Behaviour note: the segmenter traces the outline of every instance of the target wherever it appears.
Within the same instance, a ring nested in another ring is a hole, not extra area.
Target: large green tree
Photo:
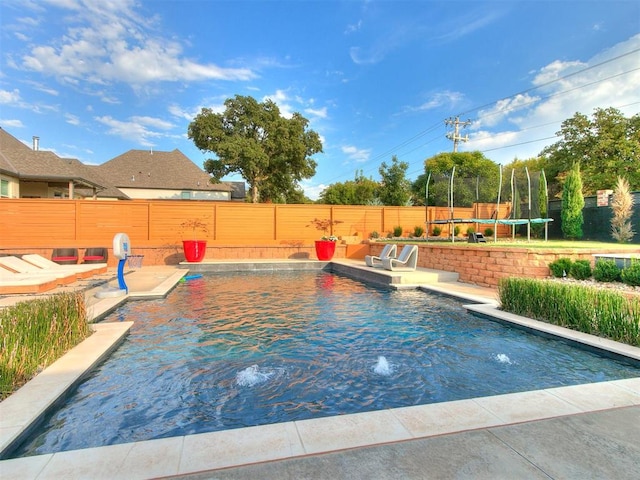
[[[368,205],[376,202],[379,184],[373,180],[365,178],[361,172],[357,173],[354,181],[338,182],[330,185],[324,189],[320,195],[319,203],[338,205]]]
[[[419,176],[412,184],[412,190],[417,204],[424,204],[426,183],[431,173],[428,204],[431,205],[444,206],[448,205],[449,183],[450,176],[454,166],[456,167],[454,179],[454,200],[455,206],[471,206],[476,198],[481,202],[491,202],[496,200],[499,183],[499,165],[487,158],[479,151],[467,152],[440,153],[425,160],[425,173]]]
[[[379,169],[381,177],[381,183],[379,191],[379,198],[384,205],[399,206],[407,205],[411,197],[411,183],[406,177],[406,172],[409,166],[408,162],[399,161],[395,154],[392,158],[392,162],[389,166],[383,161]]]
[[[591,118],[579,113],[563,122],[560,131],[556,133],[562,139],[540,152],[545,161],[545,171],[550,184],[550,197],[558,196],[562,189],[564,178],[575,163],[579,164],[583,180],[583,191],[585,195],[592,195],[601,189],[613,189],[619,177],[627,178],[632,190],[640,189],[640,113],[628,119],[616,108],[597,108]]]
[[[214,153],[219,158],[206,160],[203,168],[212,175],[212,182],[218,182],[227,174],[238,173],[248,182],[252,202],[267,201],[282,201],[299,195],[299,181],[314,176],[317,164],[310,156],[323,151],[319,135],[308,128],[308,120],[296,112],[291,118],[283,117],[275,103],[270,100],[260,103],[250,96],[236,96],[225,101],[225,111],[217,114],[205,107],[188,126],[188,136],[201,151]]]

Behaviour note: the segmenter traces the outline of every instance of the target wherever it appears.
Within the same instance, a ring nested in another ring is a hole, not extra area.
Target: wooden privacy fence
[[[253,204],[198,201],[106,201],[39,199],[1,199],[0,204],[0,248],[109,246],[116,233],[125,232],[133,245],[144,247],[159,247],[178,244],[184,239],[193,239],[194,235],[212,245],[295,245],[310,244],[324,234],[310,223],[315,219],[329,219],[339,222],[328,233],[338,236],[365,239],[374,231],[384,237],[398,226],[402,227],[404,237],[412,234],[416,225],[426,228],[426,220],[449,218],[450,212],[442,207],[405,207]],[[455,208],[456,218],[472,218],[482,209],[491,207],[478,205],[473,208]],[[207,231],[194,233],[182,225],[189,220],[199,220],[206,225]],[[448,235],[448,226],[443,225],[442,235]]]

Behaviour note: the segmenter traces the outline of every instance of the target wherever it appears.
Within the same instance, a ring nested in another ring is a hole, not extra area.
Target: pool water
[[[418,291],[378,289],[348,278],[324,272],[292,271],[212,274],[180,284],[165,300],[129,302],[103,321],[136,321],[128,338],[47,420],[40,432],[12,455],[23,456],[319,417],[438,402],[640,376],[639,362],[614,360],[575,347],[566,342],[536,335],[467,313],[458,301]]]

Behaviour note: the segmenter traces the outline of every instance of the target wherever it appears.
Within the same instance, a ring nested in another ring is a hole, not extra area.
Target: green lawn
[[[467,245],[470,247],[479,247],[483,248],[490,247],[510,247],[540,249],[584,249],[608,251],[614,250],[640,253],[640,244],[623,244],[612,242],[588,241],[552,240],[547,241],[535,239],[528,241],[525,239],[519,239],[513,240],[510,238],[499,239],[495,243],[492,238],[487,238],[487,243],[468,243],[466,237],[457,237],[453,245]],[[436,240],[430,238],[428,242],[423,239],[402,239],[401,242],[424,244],[437,244],[441,246],[452,244],[451,239],[443,237]],[[398,239],[381,239],[377,241],[394,243],[398,242]]]

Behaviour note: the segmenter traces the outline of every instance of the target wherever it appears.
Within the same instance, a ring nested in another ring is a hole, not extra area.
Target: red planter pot
[[[198,240],[187,240],[183,242],[183,248],[186,261],[191,262],[199,262],[203,260],[206,252],[206,241]]]
[[[316,253],[318,260],[325,261],[331,260],[335,252],[336,242],[332,241],[321,240],[317,240],[315,243],[315,247]]]

